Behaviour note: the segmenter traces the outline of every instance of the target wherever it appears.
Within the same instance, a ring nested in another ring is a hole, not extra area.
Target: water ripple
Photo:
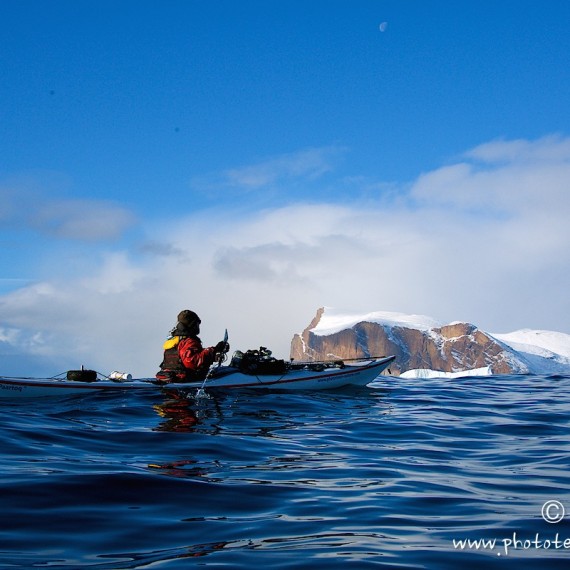
[[[570,513],[570,478],[567,467],[570,450],[570,377],[557,375],[414,380],[384,378],[369,389],[305,394],[268,393],[210,394],[208,398],[179,399],[175,394],[123,396],[98,395],[27,402],[3,402],[0,418],[1,482],[0,567],[5,568],[95,569],[186,568],[193,564],[250,568],[255,565],[276,568],[354,567],[419,568],[538,568],[547,558],[549,567],[566,568],[570,554],[570,518],[551,525],[541,518],[541,507],[546,500],[558,500]],[[495,548],[464,547],[453,541],[495,539]],[[556,534],[569,541],[567,548],[553,546]],[[544,544],[540,547],[526,543],[538,535]]]

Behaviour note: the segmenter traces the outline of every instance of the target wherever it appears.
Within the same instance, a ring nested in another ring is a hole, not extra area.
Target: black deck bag
[[[288,369],[286,362],[282,359],[277,359],[271,356],[271,351],[261,346],[259,350],[249,350],[244,353],[238,352],[234,353],[232,360],[232,365],[238,368],[242,373],[254,375],[282,375],[286,373]]]
[[[68,370],[66,376],[68,380],[74,381],[89,382],[93,382],[97,380],[97,372],[93,370],[80,369],[82,370]]]

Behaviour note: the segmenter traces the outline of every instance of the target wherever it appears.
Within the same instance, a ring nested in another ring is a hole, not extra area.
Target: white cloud
[[[333,170],[338,157],[346,150],[340,147],[330,146],[331,147],[311,148],[293,153],[281,155],[253,165],[230,169],[225,172],[226,181],[233,186],[239,186],[245,189],[255,189],[274,184],[280,181],[301,178],[313,179]]]
[[[516,162],[526,164],[540,162],[562,162],[570,160],[570,138],[565,138],[560,135],[551,135],[532,141],[522,139],[509,141],[503,140],[492,141],[478,146],[465,153],[466,157],[487,163],[508,162],[512,163]]]
[[[472,150],[459,163],[424,174],[403,190],[405,200],[361,204],[356,199],[352,205],[300,204],[238,216],[230,209],[197,213],[157,227],[149,222],[147,241],[158,255],[140,257],[134,252],[116,252],[81,276],[62,282],[55,278],[0,297],[0,326],[2,330],[27,331],[36,344],[28,346],[30,352],[65,356],[105,372],[120,368],[138,375],[153,375],[161,358],[161,344],[181,308],[195,309],[203,319],[202,337],[205,344],[214,344],[228,327],[233,350],[267,346],[286,358],[292,335],[306,326],[319,306],[325,305],[356,313],[385,310],[429,315],[443,322],[460,319],[469,320],[486,329],[503,332],[525,327],[567,332],[570,307],[567,292],[570,281],[570,235],[567,222],[570,214],[570,173],[566,151],[567,139],[544,143],[516,143],[525,151],[507,152],[510,143]],[[483,168],[473,160],[474,155],[504,157],[488,161]],[[7,344],[16,333],[2,337]],[[542,160],[547,145],[549,159]],[[518,160],[525,153],[531,158]]]

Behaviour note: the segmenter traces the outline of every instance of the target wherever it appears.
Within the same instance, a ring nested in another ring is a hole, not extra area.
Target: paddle
[[[204,388],[207,381],[212,375],[221,365],[224,359],[225,352],[221,352],[218,357],[217,366],[212,365],[209,370],[201,386],[198,390],[196,394],[197,397],[201,397],[204,393]],[[226,328],[223,341],[226,346],[228,339],[228,332]]]

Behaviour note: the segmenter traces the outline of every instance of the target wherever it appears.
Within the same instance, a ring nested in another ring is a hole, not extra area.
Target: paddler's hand
[[[219,354],[224,354],[228,352],[230,348],[230,347],[229,343],[222,341],[221,341],[216,344],[215,348],[215,352]]]

